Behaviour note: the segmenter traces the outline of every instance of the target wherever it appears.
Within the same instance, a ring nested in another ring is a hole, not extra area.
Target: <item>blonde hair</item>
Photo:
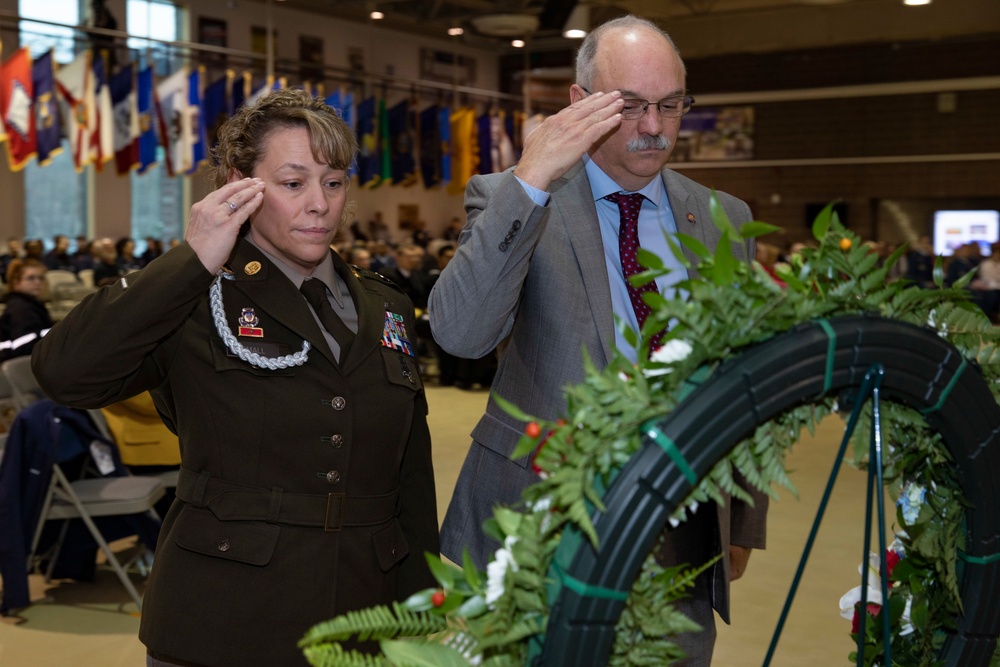
[[[266,140],[274,130],[285,128],[305,127],[309,133],[311,149],[316,160],[338,170],[347,170],[357,157],[358,145],[354,131],[342,119],[337,110],[302,90],[289,88],[273,91],[263,96],[254,104],[243,107],[219,128],[218,143],[212,151],[216,162],[210,174],[216,188],[228,183],[230,174],[235,172],[244,177],[252,176],[255,168],[265,157]]]

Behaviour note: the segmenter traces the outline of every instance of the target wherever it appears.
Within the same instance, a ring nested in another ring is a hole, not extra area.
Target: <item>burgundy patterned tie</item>
[[[617,204],[620,214],[619,248],[621,264],[631,303],[637,319],[640,331],[651,311],[650,307],[641,299],[644,293],[658,291],[655,282],[650,282],[640,287],[633,285],[629,278],[644,270],[637,260],[637,251],[640,246],[638,236],[638,218],[644,196],[638,193],[613,193],[603,198]],[[662,331],[654,336],[651,342],[650,352],[658,348],[663,335]]]

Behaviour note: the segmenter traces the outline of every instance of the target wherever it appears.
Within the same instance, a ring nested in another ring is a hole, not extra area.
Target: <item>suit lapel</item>
[[[565,226],[567,238],[576,258],[582,277],[590,308],[605,356],[605,361],[612,359],[615,334],[613,310],[602,238],[592,192],[582,161],[551,185],[553,198],[558,197],[561,206],[552,209],[559,212],[559,221]]]
[[[684,234],[696,238],[708,248],[714,248],[718,241],[720,234],[711,219],[707,201],[701,201],[698,197],[692,196],[683,179],[671,170],[665,168],[662,173],[678,233]],[[694,278],[698,276],[696,268],[700,262],[700,258],[685,245],[681,244],[682,250],[690,265],[688,272],[689,277]]]
[[[229,264],[233,272],[235,288],[244,294],[252,304],[313,345],[310,354],[318,352],[335,366],[339,367],[307,303],[291,281],[256,248],[244,239],[237,244]],[[252,273],[254,262],[259,263],[260,269]]]

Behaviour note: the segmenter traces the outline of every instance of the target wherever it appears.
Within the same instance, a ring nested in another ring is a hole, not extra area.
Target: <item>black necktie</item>
[[[340,360],[345,358],[354,339],[355,335],[337,314],[332,307],[328,299],[326,286],[320,279],[308,279],[303,282],[300,290],[314,310],[323,326],[337,341],[341,349]]]

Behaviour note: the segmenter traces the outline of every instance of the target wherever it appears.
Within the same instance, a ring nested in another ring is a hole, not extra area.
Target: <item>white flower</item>
[[[921,507],[924,503],[926,496],[926,489],[920,485],[910,482],[903,486],[899,499],[896,503],[900,506],[903,520],[907,525],[914,525],[919,515]]]
[[[881,591],[880,556],[870,551],[867,570],[867,603],[882,606],[883,600]],[[847,620],[853,620],[857,605],[861,600],[862,586],[857,586],[846,593],[840,600],[840,615]],[[913,632],[914,628],[911,622],[912,597],[907,594],[904,611],[900,620],[899,635],[907,635]],[[889,548],[903,555],[902,545],[897,538]],[[864,564],[858,567],[859,574],[864,572]]]
[[[687,341],[676,339],[671,339],[665,344],[652,352],[650,356],[650,361],[661,364],[673,364],[684,360],[692,353],[693,347]],[[652,377],[667,374],[673,371],[671,368],[654,368],[643,370],[645,377]]]
[[[519,569],[513,556],[512,548],[519,538],[515,536],[508,536],[504,542],[504,546],[495,552],[494,560],[487,564],[487,587],[485,600],[488,607],[493,608],[495,602],[501,598],[505,592],[504,587],[505,578],[508,567],[515,572]]]

